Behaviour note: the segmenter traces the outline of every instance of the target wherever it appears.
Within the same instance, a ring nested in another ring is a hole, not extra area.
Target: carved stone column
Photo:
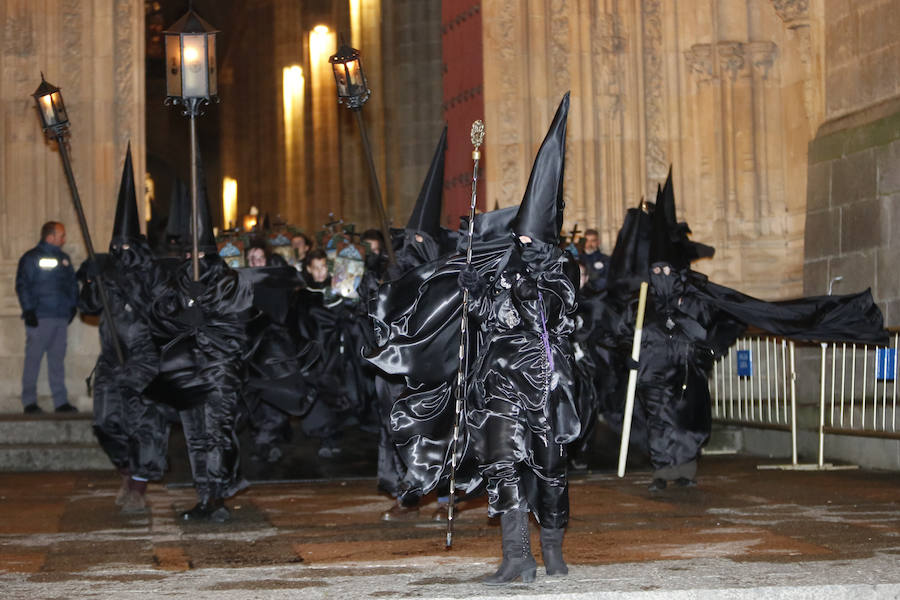
[[[86,255],[57,149],[43,137],[31,95],[39,83],[41,70],[51,82],[61,87],[71,122],[70,148],[75,175],[95,246],[103,252],[110,238],[121,169],[127,143],[131,142],[136,179],[143,182],[145,161],[144,8],[141,0],[61,0],[55,3],[38,3],[21,0],[0,3],[0,158],[4,173],[0,183],[0,274],[6,283],[0,293],[0,326],[4,332],[0,346],[0,411],[20,411],[19,396],[25,334],[14,289],[15,270],[19,257],[38,242],[40,225],[47,220],[59,220],[67,225],[68,241],[64,249],[78,266]],[[98,329],[76,320],[70,328],[66,370],[70,400],[86,410],[90,406],[83,383],[97,357]],[[39,381],[39,396],[49,394],[43,373]]]

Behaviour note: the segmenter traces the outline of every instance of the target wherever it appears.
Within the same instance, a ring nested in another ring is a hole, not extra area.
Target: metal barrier
[[[897,362],[898,334],[894,333],[891,346],[875,346],[860,344],[821,344],[821,371],[819,441],[819,466],[824,462],[824,434],[849,435],[900,439],[897,420]],[[830,375],[829,370],[829,351],[830,355]]]
[[[714,419],[725,424],[790,431],[792,447],[792,468],[836,468],[824,462],[825,434],[831,434],[900,439],[897,409],[898,344],[900,336],[895,332],[891,346],[877,346],[847,343],[821,343],[821,367],[819,388],[818,455],[817,465],[798,465],[797,444],[795,345],[792,341],[766,336],[740,338],[727,354],[714,364],[711,380]]]
[[[790,431],[792,443],[792,463],[797,464],[797,444],[795,346],[793,341],[772,337],[749,337],[739,339],[722,358],[714,363],[711,381],[714,419],[725,424]]]

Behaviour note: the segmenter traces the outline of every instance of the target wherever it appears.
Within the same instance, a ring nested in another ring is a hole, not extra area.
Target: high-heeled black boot
[[[495,573],[483,579],[482,583],[489,585],[504,585],[520,577],[523,583],[530,583],[534,581],[536,573],[536,562],[531,552],[528,520],[529,514],[527,510],[512,510],[502,514],[501,523],[503,562]]]
[[[562,551],[562,543],[565,530],[563,528],[551,529],[541,527],[540,533],[542,556],[546,571],[547,576],[568,575],[568,568],[563,558]]]

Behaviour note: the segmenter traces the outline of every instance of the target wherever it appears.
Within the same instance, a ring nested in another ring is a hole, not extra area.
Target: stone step
[[[11,444],[15,445],[30,444],[84,444],[97,443],[92,428],[92,418],[90,414],[58,415],[52,413],[41,415],[0,415],[0,444]]]
[[[19,472],[109,469],[112,465],[97,443],[92,427],[92,416],[87,413],[57,415],[52,412],[39,415],[9,414],[0,416],[0,472]]]
[[[0,472],[70,471],[81,470],[108,470],[112,468],[110,461],[97,443],[43,444],[0,444]]]

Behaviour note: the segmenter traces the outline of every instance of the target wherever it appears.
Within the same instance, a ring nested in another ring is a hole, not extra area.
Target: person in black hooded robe
[[[511,223],[498,236],[486,231],[473,241],[472,265],[467,265],[464,253],[424,265],[380,290],[375,320],[379,347],[368,359],[388,373],[405,375],[412,384],[395,403],[391,416],[395,442],[407,467],[404,495],[426,493],[448,478],[454,411],[453,395],[461,295],[451,287],[453,279],[473,296],[470,304],[469,349],[472,366],[466,378],[468,393],[462,418],[456,484],[467,493],[486,485],[490,515],[501,515],[503,561],[497,572],[484,580],[489,584],[503,584],[518,578],[533,580],[536,568],[528,537],[528,512],[532,511],[541,526],[542,551],[548,575],[567,573],[561,550],[563,531],[569,516],[565,445],[577,437],[580,426],[574,407],[572,353],[570,339],[578,269],[570,255],[557,247],[563,207],[562,188],[568,98],[566,94],[537,156],[523,201]]]
[[[712,254],[712,248],[688,239],[689,228],[676,220],[671,171],[653,212],[649,247],[647,251],[649,294],[641,344],[635,414],[642,413],[646,423],[647,441],[653,473],[650,491],[661,491],[673,480],[677,486],[696,486],[697,461],[711,431],[711,402],[707,380],[714,361],[720,358],[750,324],[775,335],[800,339],[822,341],[885,341],[882,316],[868,293],[772,302],[762,301],[710,282],[705,276],[690,269],[691,262]],[[631,340],[634,307],[632,303],[624,322],[623,340]]]
[[[93,372],[93,429],[101,447],[122,476],[122,485],[116,499],[123,512],[142,512],[147,509],[144,497],[148,481],[161,479],[166,468],[166,457],[169,434],[169,424],[163,407],[144,397],[143,392],[157,374],[159,355],[150,335],[150,311],[154,291],[163,278],[145,238],[140,232],[130,145],[123,169],[109,254],[99,256],[96,265],[89,258],[78,272],[83,285],[79,301],[80,308],[84,314],[100,314],[101,351]],[[98,286],[99,273],[110,307],[110,313],[104,313]],[[124,364],[120,363],[115,347],[114,330],[123,354]]]
[[[293,433],[290,423],[290,415],[305,416],[315,398],[315,391],[309,381],[312,367],[319,358],[319,349],[317,345],[301,337],[297,327],[297,297],[304,285],[299,273],[278,255],[271,253],[264,240],[256,240],[251,243],[251,250],[256,248],[261,251],[262,265],[258,262],[238,271],[240,277],[249,281],[254,289],[254,307],[247,318],[247,333],[249,344],[245,353],[245,382],[243,390],[243,407],[252,433],[255,448],[250,458],[262,462],[276,463],[283,455],[280,445],[290,441]]]
[[[245,324],[246,312],[252,304],[252,288],[218,256],[206,196],[202,187],[198,204],[199,278],[195,280],[190,255],[176,269],[166,287],[153,304],[153,335],[160,349],[160,372],[153,386],[154,397],[178,409],[186,441],[198,502],[194,507],[181,515],[185,521],[210,520],[222,523],[231,517],[223,501],[248,485],[239,475],[239,447],[235,427],[241,388],[242,358],[247,342]],[[182,236],[183,240],[192,239],[189,228]]]

